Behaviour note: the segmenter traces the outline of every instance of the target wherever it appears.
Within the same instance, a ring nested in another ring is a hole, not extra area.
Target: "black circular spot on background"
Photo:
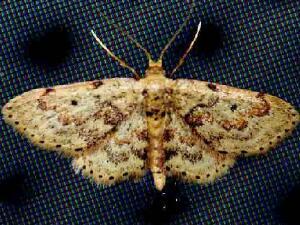
[[[180,213],[186,208],[186,204],[183,198],[179,195],[177,185],[175,181],[172,181],[167,183],[167,184],[161,192],[157,192],[154,197],[149,207],[144,210],[143,213],[144,220],[146,224],[157,225],[167,224],[171,221],[173,216],[175,216]]]
[[[31,63],[36,64],[42,66],[57,66],[65,61],[65,60],[69,55],[71,50],[72,44],[71,35],[67,28],[63,26],[57,26],[47,31],[40,35],[36,38],[32,38],[29,42],[26,48],[25,53],[25,57],[29,59]]]
[[[221,28],[216,25],[211,23],[205,24],[202,23],[202,26],[198,37],[190,53],[193,56],[200,57],[205,56],[203,57],[208,57],[214,54],[216,50],[217,50],[223,47],[222,40],[222,33]],[[181,57],[189,46],[194,37],[195,33],[196,33],[197,27],[195,26],[190,31],[186,39],[181,43],[171,49],[172,54],[178,56],[176,57]]]
[[[191,52],[193,56],[201,56],[199,55],[203,54],[206,56],[210,56],[211,55],[217,50],[221,48],[222,48],[222,36],[220,27],[214,24],[210,23],[206,24],[203,24],[201,28],[200,33],[196,42]]]
[[[296,225],[300,224],[299,213],[300,192],[300,186],[298,186],[291,191],[285,199],[283,199],[277,209],[281,221],[286,225]]]
[[[23,176],[20,174],[16,174],[4,180],[1,180],[0,183],[0,202],[2,202],[14,204],[18,204],[19,201],[20,203],[20,198],[23,196],[24,192],[24,176]]]

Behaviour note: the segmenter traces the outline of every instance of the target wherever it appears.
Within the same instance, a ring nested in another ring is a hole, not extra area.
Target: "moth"
[[[92,30],[92,34],[105,51],[122,66],[132,71],[134,78],[121,78],[105,79],[31,90],[10,100],[2,109],[4,120],[31,141],[34,145],[46,150],[55,151],[73,159],[72,163],[75,170],[99,184],[109,185],[129,179],[138,180],[150,170],[153,176],[155,187],[161,191],[165,185],[166,177],[173,176],[187,182],[206,183],[212,182],[226,173],[240,155],[250,156],[266,153],[292,132],[299,121],[299,114],[290,104],[279,98],[270,95],[202,81],[182,79],[173,80],[171,77],[182,64],[193,46],[199,34],[201,23],[199,23],[193,40],[168,78],[162,66],[163,55],[187,22],[187,18],[169,41],[162,51],[158,60],[153,60],[150,53],[127,33],[127,37],[145,52],[149,62],[149,66],[143,78],[130,66],[111,52]]]

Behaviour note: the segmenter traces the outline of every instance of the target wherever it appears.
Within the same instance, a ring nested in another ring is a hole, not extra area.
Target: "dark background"
[[[124,59],[142,74],[147,67],[147,61],[142,51],[102,18],[98,15],[99,11],[108,17],[111,21],[129,32],[156,57],[172,35],[188,15],[189,3],[180,0],[168,1],[113,1],[109,3],[105,1],[55,1],[1,1],[0,34],[0,77],[0,106],[4,105],[8,100],[30,89],[87,80],[115,77],[132,77],[131,73],[114,62],[94,40],[89,30],[94,29],[108,47],[117,55]],[[202,21],[203,27],[195,48],[174,77],[199,79],[267,93],[283,98],[299,109],[300,105],[299,83],[299,1],[218,1],[195,1],[195,8],[189,21],[167,53],[164,59],[165,68],[169,71],[175,66],[183,48],[189,43],[199,21]],[[13,131],[0,118],[1,141],[0,148],[0,224],[147,224],[144,213],[151,205],[156,192],[149,174],[138,183],[127,182],[107,188],[101,188],[74,173],[69,160],[52,153],[40,151]],[[266,156],[240,159],[227,175],[213,185],[200,186],[178,183],[177,194],[181,196],[184,206],[169,216],[167,224],[300,224],[296,221],[300,202],[300,168],[299,127],[294,134]]]

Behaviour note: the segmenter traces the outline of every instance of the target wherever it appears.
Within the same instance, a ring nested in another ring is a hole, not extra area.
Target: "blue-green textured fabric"
[[[180,0],[166,1],[66,1],[12,1],[1,2],[0,33],[1,56],[0,65],[0,105],[2,106],[10,99],[28,90],[35,88],[110,77],[131,77],[131,73],[109,57],[93,39],[89,30],[94,29],[110,49],[117,55],[124,59],[141,73],[147,68],[147,61],[143,52],[99,15],[98,11],[105,15],[115,24],[127,31],[144,46],[149,49],[154,57],[158,57],[163,47],[187,16],[189,11],[188,3]],[[195,1],[195,6],[191,18],[167,53],[164,62],[166,69],[173,68],[179,56],[173,50],[188,38],[188,33],[195,29],[199,20],[204,24],[214,24],[221,32],[221,45],[210,54],[190,55],[175,76],[215,82],[256,91],[261,91],[283,98],[299,109],[300,105],[299,83],[299,1],[217,1]],[[0,148],[0,182],[14,176],[21,177],[22,189],[20,196],[13,202],[0,201],[0,224],[145,224],[139,213],[147,207],[155,190],[150,175],[145,176],[139,183],[126,182],[107,188],[101,188],[73,172],[70,160],[53,153],[41,151],[13,131],[1,118],[0,123],[1,141]],[[189,208],[171,217],[169,224],[281,224],[276,208],[292,189],[300,185],[300,168],[299,127],[293,134],[273,151],[263,157],[242,158],[238,162],[224,178],[214,184],[204,186],[179,183],[180,194],[186,198]],[[64,26],[71,35],[72,45],[66,58],[54,66],[42,66],[27,59],[25,51],[30,40],[38,37],[52,28]]]

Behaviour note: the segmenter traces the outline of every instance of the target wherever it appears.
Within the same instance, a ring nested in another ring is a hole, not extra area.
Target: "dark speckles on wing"
[[[179,152],[178,152],[179,150],[175,148],[168,148],[166,149],[165,150],[165,161],[167,161],[171,159],[173,157],[177,156]]]
[[[110,103],[111,102],[104,102],[99,106],[100,108],[100,110],[95,113],[94,116],[96,119],[100,119],[103,118],[105,124],[114,126],[120,123],[124,118],[124,116],[118,108]]]
[[[174,130],[169,129],[165,129],[164,132],[163,137],[164,141],[168,142],[172,140],[174,137]]]
[[[139,132],[138,131],[136,135],[137,135],[138,140],[141,140],[148,141],[148,131],[147,130],[143,130]]]
[[[204,124],[205,123],[212,123],[213,119],[212,115],[208,112],[198,112],[192,111],[185,115],[184,119],[187,124],[194,127],[195,126],[200,126]]]
[[[123,152],[124,153],[114,153],[107,151],[109,160],[113,163],[117,165],[122,162],[124,162],[128,161],[129,157],[127,153]]]
[[[191,162],[191,163],[195,163],[201,160],[202,158],[202,153],[200,152],[198,153],[184,153],[182,157],[184,157],[182,158]]]
[[[133,154],[137,157],[142,160],[146,160],[147,158],[147,153],[146,149],[132,149]]]

